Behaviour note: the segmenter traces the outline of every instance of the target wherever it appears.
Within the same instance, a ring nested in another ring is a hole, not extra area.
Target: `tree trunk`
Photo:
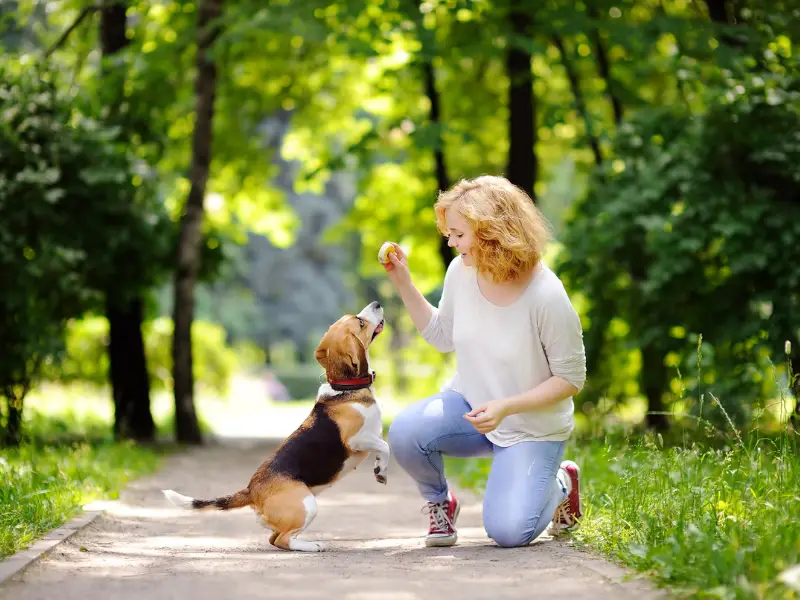
[[[103,57],[117,53],[128,45],[128,41],[126,35],[126,5],[123,1],[108,5],[101,9],[100,30],[100,37]]]
[[[150,385],[146,362],[145,347],[141,328],[144,310],[142,300],[138,299],[128,302],[114,302],[108,298],[106,308],[106,315],[109,322],[109,344],[108,349],[110,368],[110,375],[115,412],[114,434],[117,439],[133,439],[139,441],[152,441],[155,437],[155,427],[150,406]]]
[[[20,445],[22,436],[22,401],[17,401],[16,397],[10,389],[5,393],[6,399],[6,406],[8,411],[6,424],[4,429],[0,430],[0,447],[16,447]]]
[[[509,149],[507,177],[511,182],[526,191],[535,203],[536,199],[534,188],[538,173],[538,164],[535,150],[536,134],[535,102],[533,88],[533,77],[530,52],[513,45],[506,50],[506,69],[509,80]],[[528,36],[532,18],[522,8],[512,9],[509,15],[511,29],[516,36]]]
[[[212,126],[217,74],[215,65],[207,54],[219,35],[218,19],[222,10],[222,0],[201,0],[198,11],[197,34],[196,117],[192,143],[192,162],[189,177],[191,186],[181,224],[178,249],[174,302],[173,372],[175,407],[176,436],[179,443],[202,444],[202,437],[194,406],[194,386],[191,338],[191,329],[194,313],[194,290],[200,265],[200,249],[204,211],[204,200],[212,153]]]
[[[9,402],[8,409],[8,417],[6,426],[5,443],[7,446],[14,447],[19,446],[21,442],[22,432],[22,411],[20,407]]]
[[[436,145],[434,153],[436,178],[438,191],[446,191],[450,185],[446,170],[441,132],[440,99],[435,83],[435,75],[432,62],[426,59],[423,67],[424,73],[426,94],[430,103],[430,121],[437,128],[436,139]],[[448,244],[448,239],[442,236],[440,239],[439,252],[445,272],[454,258],[454,251]]]
[[[417,26],[419,30],[419,40],[423,50],[422,68],[426,95],[430,104],[430,121],[436,129],[436,140],[434,154],[437,191],[446,191],[451,185],[447,174],[441,130],[441,108],[440,97],[436,87],[435,73],[432,59],[434,43],[431,38],[435,33],[429,33],[424,29],[421,17],[423,13],[419,10],[421,2],[417,2]],[[448,240],[444,237],[440,237],[439,252],[445,272],[454,258],[454,250],[448,246]]]
[[[621,101],[615,92],[616,83],[613,78],[611,72],[611,66],[608,56],[607,50],[600,34],[599,25],[592,28],[590,37],[594,46],[594,53],[596,57],[598,66],[598,70],[605,83],[608,96],[612,106],[615,124],[619,125],[623,118],[623,106]],[[600,16],[596,7],[589,3],[587,6],[587,13],[593,21],[599,21]]]
[[[725,0],[705,0],[709,15],[710,20],[714,23],[724,26],[734,25],[741,20],[736,3]],[[724,44],[731,48],[745,49],[747,45],[747,39],[727,32],[720,35],[720,41]],[[760,57],[755,57],[757,61],[761,62]]]
[[[710,18],[713,22],[726,24],[731,22],[728,13],[728,8],[726,0],[706,0],[706,3]]]
[[[108,350],[113,401],[115,410],[114,434],[117,439],[131,438],[140,441],[152,441],[155,436],[155,428],[150,405],[150,385],[146,362],[145,347],[142,333],[143,305],[141,298],[120,299],[110,290],[106,295],[106,317],[109,323],[109,343]],[[107,57],[124,49],[129,43],[126,36],[126,5],[122,1],[103,8],[100,15],[100,36],[103,57]],[[124,78],[113,71],[104,73],[105,78],[110,76],[119,90],[109,114],[112,121],[115,117],[117,108],[122,98]]]
[[[663,363],[663,357],[656,347],[651,345],[641,350],[642,365],[641,366],[640,379],[643,392],[648,401],[648,411],[646,417],[646,423],[649,428],[665,432],[669,427],[669,423],[664,413],[665,407],[663,401],[663,396],[667,383],[666,373]]]
[[[568,77],[577,109],[583,120],[585,125],[586,135],[593,153],[596,165],[600,166],[603,161],[599,140],[595,134],[592,119],[585,101],[577,71],[571,59],[568,54],[562,39],[559,35],[554,35],[553,40],[562,57],[562,62]]]

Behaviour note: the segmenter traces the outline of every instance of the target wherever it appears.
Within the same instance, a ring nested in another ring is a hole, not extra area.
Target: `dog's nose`
[[[371,306],[372,306],[373,309],[380,309],[381,307],[380,303],[377,301],[373,301]]]

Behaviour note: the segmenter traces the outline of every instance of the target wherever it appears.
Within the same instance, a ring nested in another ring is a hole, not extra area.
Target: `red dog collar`
[[[328,380],[328,382],[335,391],[345,391],[363,389],[371,386],[375,379],[375,373],[374,371],[369,374],[358,378],[344,379],[334,381]]]

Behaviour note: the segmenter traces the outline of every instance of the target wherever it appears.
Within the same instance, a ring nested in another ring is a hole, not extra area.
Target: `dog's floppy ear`
[[[366,349],[362,341],[355,335],[349,333],[345,347],[349,350],[348,355],[350,361],[351,377],[357,377],[367,370],[367,366]]]
[[[326,335],[320,342],[317,348],[316,348],[314,356],[317,361],[322,367],[327,369],[327,360],[328,354],[327,339]]]
[[[360,339],[354,335],[349,333],[344,336],[336,339],[331,345],[323,350],[324,358],[320,362],[325,367],[329,377],[336,379],[346,379],[358,377],[362,374],[362,369],[366,370],[366,350]]]

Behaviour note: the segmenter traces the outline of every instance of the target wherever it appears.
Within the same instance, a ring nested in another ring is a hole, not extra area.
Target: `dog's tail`
[[[206,509],[227,510],[245,507],[252,504],[252,500],[249,488],[244,488],[232,494],[216,498],[211,500],[204,500],[191,498],[178,493],[172,490],[161,490],[166,498],[176,506],[189,510],[199,510]]]

